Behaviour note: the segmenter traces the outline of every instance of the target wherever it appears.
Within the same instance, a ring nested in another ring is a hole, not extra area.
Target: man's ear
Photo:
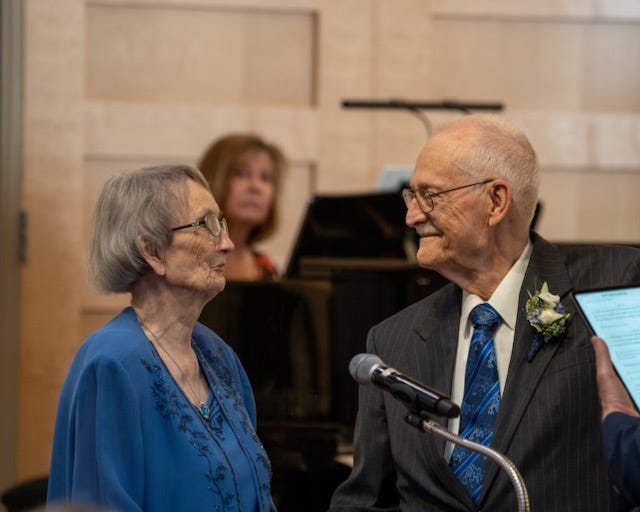
[[[489,226],[495,226],[501,222],[507,214],[512,202],[512,192],[510,183],[502,179],[496,179],[491,184],[490,198],[491,204],[491,208],[489,214]]]
[[[166,269],[161,252],[155,244],[144,235],[139,235],[136,239],[136,245],[141,256],[157,275],[165,275]]]

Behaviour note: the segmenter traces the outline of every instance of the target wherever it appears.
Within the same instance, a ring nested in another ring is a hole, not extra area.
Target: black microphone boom
[[[503,108],[503,104],[499,102],[461,102],[454,100],[445,100],[438,102],[408,101],[400,99],[382,100],[362,100],[346,99],[342,101],[342,108],[375,109],[427,110],[453,110],[463,112],[468,112],[472,110],[480,110],[501,111]]]
[[[424,413],[451,418],[459,416],[460,411],[459,406],[452,402],[448,397],[436,390],[385,365],[380,358],[373,354],[359,354],[353,357],[349,365],[349,371],[352,377],[361,385],[373,385],[389,392],[397,399],[405,403],[410,410],[419,413]]]

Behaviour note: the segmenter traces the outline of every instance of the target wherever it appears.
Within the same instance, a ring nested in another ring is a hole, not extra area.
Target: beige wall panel
[[[17,459],[17,479],[48,473],[53,422],[59,391],[78,338],[78,320],[79,290],[76,285],[81,251],[81,227],[83,95],[82,64],[84,4],[80,1],[55,2],[25,1],[25,62],[23,176],[23,207],[29,215],[28,259],[21,272],[20,366]]]
[[[164,6],[186,8],[201,7],[218,7],[237,9],[248,9],[264,11],[274,10],[281,11],[283,10],[307,12],[315,9],[319,0],[87,0],[87,3],[93,5],[116,5],[120,6],[125,5],[153,7],[157,7]]]
[[[581,103],[580,98],[582,71],[583,26],[575,24],[545,24],[522,21],[511,22],[462,20],[441,20],[433,22],[433,34],[428,44],[433,45],[431,68],[433,70],[431,83],[434,96],[440,97],[479,101],[502,101],[508,110],[530,109],[551,110],[557,109],[577,110]]]
[[[640,162],[640,115],[618,115],[614,114],[572,115],[560,112],[554,113],[520,112],[521,113],[505,115],[525,131],[537,152],[542,165],[595,166],[606,168],[626,167],[635,168]]]
[[[537,153],[542,166],[554,164],[585,166],[589,165],[590,153],[589,143],[591,139],[589,125],[589,119],[585,117],[577,117],[559,113],[555,117],[551,114],[533,113],[528,112],[518,115],[506,116],[525,131]]]
[[[342,192],[361,189],[364,183],[368,182],[372,166],[370,144],[373,114],[368,112],[344,110],[341,106],[343,99],[371,98],[375,92],[372,82],[374,74],[373,19],[376,2],[369,0],[324,0],[321,5],[319,38],[320,52],[319,68],[318,159],[317,190],[324,192]]]
[[[401,10],[394,2],[379,2],[377,16],[378,23],[375,54],[376,64],[375,97],[381,99],[391,99],[396,98],[415,101],[438,101],[444,98],[434,96],[430,85],[431,77],[434,71],[430,66],[432,52],[439,50],[428,44],[431,28],[430,13],[427,2],[420,0],[410,0],[403,3]],[[378,110],[372,115],[372,123],[375,128],[375,138],[372,148],[372,162],[368,183],[373,187],[377,186],[382,167],[386,164],[405,162],[412,164],[419,150],[427,138],[427,131],[421,120],[409,111],[398,111]],[[425,116],[431,117],[432,111],[424,111]]]
[[[80,313],[82,318],[87,315],[97,314],[104,315],[110,315],[109,318],[112,318],[125,307],[130,304],[130,296],[128,293],[108,294],[99,293],[92,290],[86,285],[82,292],[82,303]],[[82,335],[79,339],[84,339],[87,332],[81,329]]]
[[[373,190],[378,186],[382,169],[388,165],[407,165],[412,167],[421,148],[428,138],[426,128],[420,120],[409,112],[400,111],[387,113],[381,111],[376,116],[376,140],[370,173],[366,184]],[[406,99],[420,99],[418,96]],[[431,117],[430,113],[426,112],[427,116]],[[422,99],[427,98],[423,95]]]
[[[603,170],[584,168],[557,168],[546,170],[543,174],[541,197],[544,205],[539,225],[539,232],[548,239],[558,241],[594,241],[640,242],[640,203],[637,196],[640,191],[640,166],[633,169]]]
[[[375,53],[373,57],[376,63],[374,89],[373,93],[380,97],[423,99],[429,94],[428,79],[433,71],[429,68],[431,52],[438,51],[427,44],[431,24],[428,3],[423,0],[404,0],[401,9],[395,2],[381,1],[377,2],[375,33]]]
[[[318,141],[319,147],[319,153],[316,191],[324,193],[335,193],[359,191],[370,185],[372,169],[374,165],[371,159],[370,143],[372,114],[368,114],[352,112],[341,112],[333,110],[320,112],[318,128],[321,134]]]
[[[611,166],[637,166],[640,162],[640,113],[636,115],[605,115],[596,117],[591,124],[592,131],[590,135],[592,135],[590,147],[593,157],[590,161],[596,165]]]
[[[104,184],[110,176],[120,172],[136,169],[151,165],[158,162],[139,160],[131,160],[125,161],[115,160],[90,160],[85,162],[82,203],[83,205],[82,228],[84,252],[88,252],[89,236],[90,228],[96,202]]]
[[[243,96],[243,60],[233,57],[244,50],[243,15],[229,11],[218,16],[205,10],[193,10],[165,8],[157,9],[97,5],[89,8],[87,14],[87,50],[86,54],[87,98],[95,99],[195,102],[204,102],[213,96],[224,102],[239,101]],[[110,37],[117,33],[119,37]]]
[[[434,14],[485,17],[520,17],[531,18],[592,19],[596,20],[607,19],[623,20],[630,19],[640,19],[640,3],[627,0],[538,0],[534,2],[529,0],[430,0],[431,8]]]
[[[87,10],[87,98],[151,102],[208,103],[231,103],[283,105],[309,105],[312,101],[313,34],[314,16],[310,13],[258,12],[223,9],[187,9],[176,6],[152,9],[110,5],[94,5]]]
[[[581,58],[582,68],[581,82],[582,86],[582,109],[589,111],[634,111],[640,114],[640,19],[634,23],[611,23],[590,25],[586,27],[583,51]],[[639,7],[640,2],[635,2]]]
[[[277,13],[266,13],[250,15],[246,21],[246,45],[244,77],[245,85],[244,100],[246,104],[293,105],[310,105],[316,102],[314,84],[317,53],[314,35],[316,23],[316,16],[308,15]]]
[[[318,141],[317,124],[317,109],[302,107],[297,108],[275,107],[251,108],[247,114],[247,121],[244,130],[252,130],[281,147],[285,153],[289,161],[297,163],[313,163],[318,159],[317,148]]]
[[[316,115],[315,110],[307,107],[197,107],[191,106],[130,104],[114,102],[92,102],[87,104],[85,115],[86,129],[86,153],[90,159],[162,161],[195,161],[213,140],[229,132],[242,131],[254,131],[282,147],[288,158],[294,161],[314,161],[316,157]]]

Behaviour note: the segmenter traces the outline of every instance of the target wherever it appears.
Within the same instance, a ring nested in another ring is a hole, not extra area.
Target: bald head
[[[511,184],[513,195],[513,214],[517,223],[528,227],[534,214],[539,192],[540,175],[537,156],[526,135],[514,126],[500,117],[488,115],[469,115],[440,127],[429,140],[424,147],[419,158],[432,151],[437,151],[442,159],[446,159],[463,174],[477,181],[489,178],[503,178]]]

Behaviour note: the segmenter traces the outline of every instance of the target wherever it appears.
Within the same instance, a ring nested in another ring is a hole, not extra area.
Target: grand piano
[[[326,511],[332,491],[348,475],[349,467],[339,462],[342,456],[348,459],[357,405],[357,385],[347,371],[353,355],[365,351],[366,333],[375,324],[447,283],[436,273],[419,268],[414,261],[417,241],[415,233],[404,225],[405,208],[399,193],[376,193],[372,194],[317,196],[310,201],[284,278],[276,283],[248,282],[228,282],[225,291],[205,307],[200,320],[222,336],[237,352],[249,376],[255,393],[258,412],[258,433],[269,454],[273,467],[273,494],[279,511]]]

